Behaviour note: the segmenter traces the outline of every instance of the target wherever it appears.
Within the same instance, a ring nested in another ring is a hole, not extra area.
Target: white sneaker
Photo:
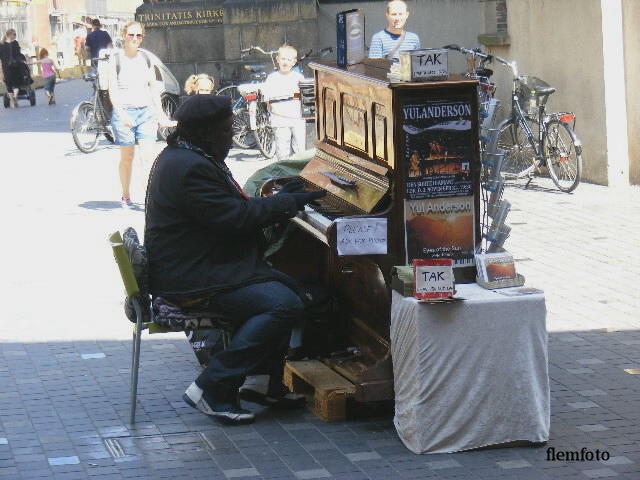
[[[237,403],[237,401],[229,403],[218,403],[209,398],[209,395],[197,386],[194,381],[188,388],[183,395],[183,400],[189,405],[214,418],[222,423],[230,425],[246,424],[251,423],[255,420],[255,416],[252,412],[242,409]]]

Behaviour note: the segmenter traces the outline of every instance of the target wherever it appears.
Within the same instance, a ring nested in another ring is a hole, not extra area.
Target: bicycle
[[[490,77],[495,73],[486,65],[492,61],[492,56],[483,52],[478,49],[471,49],[454,44],[450,44],[442,47],[442,48],[459,52],[465,55],[467,60],[467,70],[464,74],[465,77],[478,80],[479,120],[482,129],[488,129],[492,128],[500,102],[494,98],[496,88]],[[481,136],[481,147],[484,152],[485,143],[488,139]]]
[[[528,178],[526,189],[535,175],[541,173],[541,167],[546,166],[553,182],[559,190],[569,193],[576,189],[581,179],[582,163],[582,145],[574,130],[576,118],[574,112],[564,112],[546,113],[545,106],[549,96],[557,90],[536,76],[520,76],[515,61],[509,61],[497,56],[490,57],[511,69],[512,75],[511,111],[508,117],[497,126],[499,131],[497,140],[498,146],[506,152],[502,167],[502,171],[506,179],[519,179]]]
[[[75,144],[80,151],[84,153],[90,153],[94,151],[97,145],[100,135],[103,135],[109,142],[114,143],[114,138],[110,123],[112,106],[105,91],[99,89],[99,80],[98,71],[94,70],[81,76],[85,82],[91,82],[93,91],[91,100],[82,102],[76,106],[72,112],[70,120],[70,127],[73,139]],[[97,61],[103,61],[107,58],[101,58]]]
[[[243,67],[251,74],[249,83],[228,85],[216,91],[216,95],[227,95],[231,97],[233,114],[233,128],[234,132],[233,141],[236,147],[245,149],[257,147],[266,158],[272,158],[276,152],[275,135],[269,121],[269,113],[260,88],[267,76],[264,66],[259,64],[253,65],[249,64]],[[275,57],[277,50],[267,51],[255,45],[241,51],[241,60],[253,51],[270,56],[274,70],[277,68]]]
[[[260,85],[266,80],[267,74],[263,65],[259,64],[250,64],[243,67],[249,72],[250,78],[249,83],[227,85],[215,92],[216,95],[226,95],[230,97],[234,114],[233,126],[234,132],[233,141],[236,147],[245,149],[258,147],[267,158],[271,158],[275,153],[275,139],[271,137],[272,130],[270,127],[268,110],[261,96]],[[304,118],[312,118],[314,111],[313,84],[301,86]],[[275,57],[277,50],[266,51],[260,47],[252,47],[241,50],[241,59],[245,57],[254,50],[264,55],[270,56],[274,70],[278,69]],[[299,58],[294,69],[301,72],[303,67],[303,61],[308,60],[313,50],[309,50]],[[333,47],[327,47],[320,50],[321,57],[333,51]]]
[[[225,95],[230,97],[232,106],[233,116],[233,128],[234,134],[232,138],[235,146],[242,149],[248,149],[255,148],[257,144],[254,133],[255,127],[252,130],[248,106],[249,102],[255,100],[251,94],[246,98],[240,92],[238,84],[233,83],[215,91],[215,95]],[[264,66],[258,64],[256,65],[245,65],[244,69],[248,71],[250,76],[249,84],[260,84],[264,82],[267,75],[264,70]],[[244,58],[251,49],[242,50],[241,58]]]

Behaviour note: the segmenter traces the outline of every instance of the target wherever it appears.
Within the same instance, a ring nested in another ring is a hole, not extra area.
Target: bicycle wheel
[[[568,125],[557,120],[552,120],[547,126],[544,154],[552,181],[562,191],[568,193],[573,191],[579,184],[581,177],[582,161],[580,151],[575,144],[575,135],[572,130]]]
[[[230,97],[231,99],[232,106],[235,106],[237,101],[242,97],[236,85],[229,85],[213,92],[216,95],[225,95]]]
[[[178,103],[176,99],[173,95],[167,94],[163,94],[161,97],[161,103],[162,109],[168,118],[172,118],[173,114],[178,107]],[[157,133],[158,140],[166,141],[167,138],[172,129],[173,128],[159,127]]]
[[[275,134],[273,129],[270,124],[268,113],[263,103],[258,104],[256,123],[255,138],[262,154],[268,159],[272,158],[276,152]]]
[[[534,171],[535,159],[535,151],[529,140],[525,130],[512,118],[503,122],[499,128],[498,147],[505,150],[505,155],[502,165],[502,173],[508,178],[521,178],[526,176]],[[526,121],[533,134],[534,138],[538,137],[539,126],[537,122],[527,117]]]
[[[79,150],[84,153],[89,153],[95,150],[97,145],[100,132],[96,125],[94,105],[90,102],[82,102],[73,110],[71,118],[71,131],[74,142]]]
[[[251,131],[250,124],[249,115],[246,109],[239,109],[233,112],[233,142],[237,148],[246,149],[255,148],[256,142],[253,132]]]

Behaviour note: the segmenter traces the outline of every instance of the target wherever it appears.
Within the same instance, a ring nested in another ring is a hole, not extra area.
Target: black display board
[[[401,150],[404,185],[404,218],[407,265],[415,259],[452,258],[454,262],[454,269],[466,269],[468,274],[474,267],[474,251],[479,238],[479,158],[477,110],[477,99],[474,88],[439,88],[434,87],[419,95],[406,95],[401,98],[396,119],[400,122]]]

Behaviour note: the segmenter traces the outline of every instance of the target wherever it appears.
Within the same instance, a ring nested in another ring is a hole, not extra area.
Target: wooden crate
[[[308,408],[319,418],[328,422],[345,420],[347,399],[355,396],[355,386],[343,377],[318,360],[307,360],[303,361],[292,361],[286,362],[284,372],[284,383],[293,392],[307,394]]]

